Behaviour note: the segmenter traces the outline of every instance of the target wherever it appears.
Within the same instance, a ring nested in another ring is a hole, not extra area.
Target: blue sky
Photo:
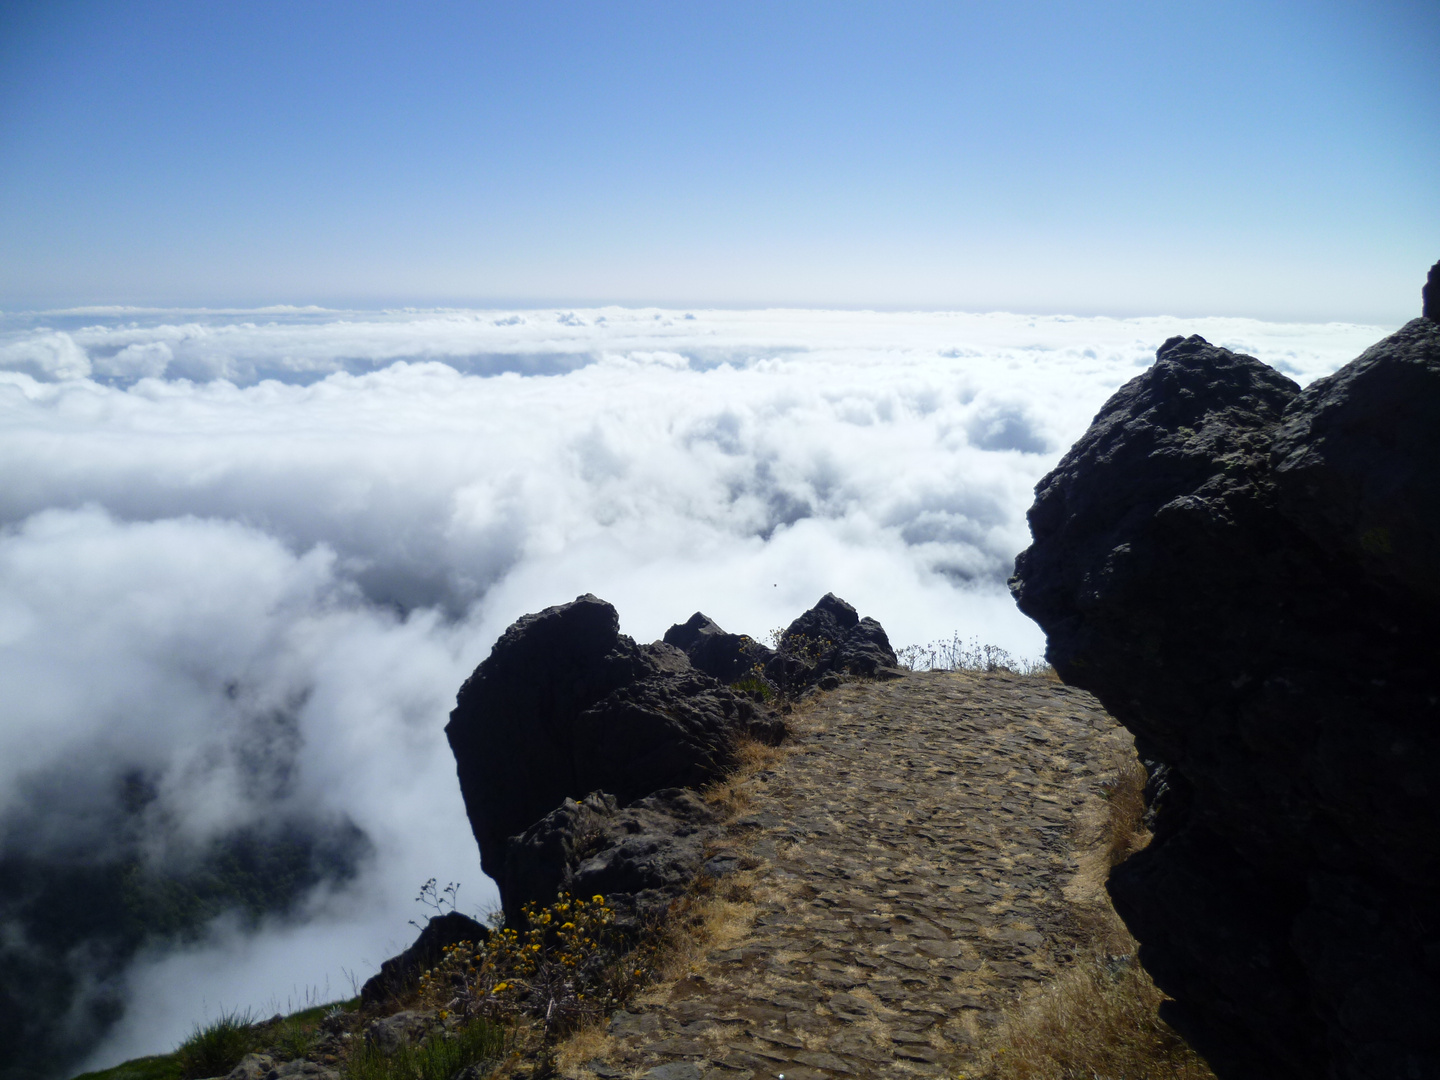
[[[870,306],[1397,322],[1419,313],[1418,286],[1440,250],[1440,3],[610,3],[51,3],[0,6],[0,308],[89,304],[196,305],[593,304]]]

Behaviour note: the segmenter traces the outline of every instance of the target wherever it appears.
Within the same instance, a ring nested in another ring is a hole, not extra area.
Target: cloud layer
[[[136,1005],[95,1061],[165,1048],[196,1020],[195,1004],[265,1006],[326,982],[339,993],[342,965],[366,974],[405,940],[414,888],[428,876],[464,882],[465,907],[488,901],[441,731],[457,687],[503,628],[519,615],[591,590],[618,605],[624,631],[648,641],[698,608],[735,630],[763,635],[832,589],[884,623],[897,645],[962,634],[1037,657],[1044,641],[1004,594],[1034,484],[1083,430],[1107,395],[1149,363],[1165,336],[1193,332],[1258,356],[1305,383],[1353,357],[1387,328],[1264,324],[1248,320],[1082,319],[940,313],[664,311],[605,310],[503,312],[57,312],[0,319],[0,675],[10,716],[0,734],[0,817],[13,813],[31,780],[64,762],[76,778],[33,845],[57,850],[100,818],[85,809],[125,767],[158,777],[154,858],[171,858],[230,824],[284,814],[355,821],[375,850],[359,882],[312,896],[303,929],[278,925],[257,936],[219,925],[205,949],[149,958],[130,972]]]

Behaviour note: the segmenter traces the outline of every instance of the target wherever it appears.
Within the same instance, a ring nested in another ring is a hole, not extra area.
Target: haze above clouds
[[[56,831],[28,838],[38,848],[73,846],[120,773],[137,768],[158,779],[149,857],[174,860],[221,829],[282,816],[355,822],[374,848],[352,886],[322,888],[295,918],[251,937],[222,922],[204,948],[145,959],[129,973],[132,1009],[97,1062],[166,1047],[195,1021],[197,1004],[269,1008],[312,987],[348,992],[341,968],[367,974],[406,941],[414,889],[429,876],[462,882],[463,907],[483,910],[494,895],[480,873],[441,729],[460,683],[513,618],[590,590],[617,604],[624,631],[648,641],[699,608],[728,628],[762,637],[832,589],[882,621],[898,646],[961,634],[1035,658],[1044,639],[1011,605],[1003,583],[1028,536],[1023,517],[1034,486],[1114,389],[1144,368],[1165,336],[1188,331],[1257,355],[1303,382],[1330,371],[1386,332],[1383,327],[1162,319],[1122,320],[990,315],[588,309],[513,312],[69,313],[11,320],[0,341],[0,668],[10,719],[0,731],[0,815],[13,813],[29,778],[64,770],[76,783],[48,807]]]
[[[875,306],[1399,322],[1412,312],[1416,282],[1440,253],[1439,7],[1430,0],[1213,0],[1205,4],[1119,0],[1074,4],[1029,0],[683,4],[638,0],[602,5],[433,0],[400,8],[374,1],[200,5],[175,1],[13,0],[0,11],[0,309],[49,308],[79,304],[587,305]]]

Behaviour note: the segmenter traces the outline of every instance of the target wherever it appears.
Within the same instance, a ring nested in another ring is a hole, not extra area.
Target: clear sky
[[[1440,251],[1440,6],[1433,0],[1055,3],[368,3],[0,2],[0,308],[88,304],[197,305],[590,304],[878,306],[1397,322],[1419,313],[1418,287]]]

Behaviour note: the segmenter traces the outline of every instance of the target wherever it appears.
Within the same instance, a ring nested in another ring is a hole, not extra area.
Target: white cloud
[[[1106,396],[1144,367],[1167,335],[1197,332],[1284,365],[1302,382],[1334,369],[1384,333],[1379,327],[1270,325],[1247,320],[1076,319],[942,313],[601,311],[566,312],[49,313],[46,329],[0,322],[0,575],[0,672],[9,718],[0,732],[0,815],[20,796],[26,780],[60,760],[89,762],[95,777],[136,760],[163,773],[162,795],[196,834],[278,811],[348,815],[370,835],[378,855],[357,890],[316,898],[308,930],[279,927],[252,939],[226,929],[201,951],[151,958],[131,975],[145,1008],[134,1010],[100,1059],[166,1046],[195,1020],[195,1001],[264,1008],[266,997],[340,978],[338,965],[373,968],[404,941],[414,888],[428,876],[464,881],[472,904],[485,894],[441,730],[459,684],[516,616],[591,590],[618,605],[624,630],[648,641],[698,608],[733,630],[765,634],[832,589],[882,621],[898,646],[961,633],[1036,657],[1044,642],[1004,592],[1035,482],[1082,432]],[[238,764],[255,716],[289,715],[299,734],[289,785],[259,799]]]
[[[124,379],[132,379],[163,376],[174,355],[168,342],[161,340],[126,345],[115,354],[98,359],[93,366],[97,374]]]
[[[482,642],[469,623],[447,624],[427,610],[402,617],[364,602],[323,546],[295,555],[265,533],[231,522],[191,518],[122,524],[97,508],[43,511],[0,536],[0,596],[4,596],[0,683],[6,688],[7,722],[0,731],[0,818],[25,813],[28,828],[7,842],[32,852],[94,851],[98,839],[84,832],[115,820],[107,805],[120,776],[136,773],[152,778],[158,798],[146,810],[146,852],[157,861],[187,860],[207,840],[245,826],[283,820],[352,821],[368,835],[375,853],[349,888],[313,897],[301,916],[248,937],[223,924],[199,948],[141,961],[128,978],[142,1007],[127,1017],[103,1053],[108,1057],[170,1046],[190,1028],[195,1001],[263,1007],[267,996],[291,985],[344,987],[342,966],[367,975],[408,942],[414,890],[429,875],[460,882],[467,907],[488,907],[494,890],[480,872],[441,726]],[[63,783],[42,786],[46,806],[23,805],[38,779],[58,772]],[[164,995],[156,987],[177,971],[190,981]]]
[[[43,380],[64,380],[85,378],[91,374],[92,366],[84,348],[77,344],[71,335],[63,332],[38,332],[25,335],[0,344],[0,370],[24,372]]]

